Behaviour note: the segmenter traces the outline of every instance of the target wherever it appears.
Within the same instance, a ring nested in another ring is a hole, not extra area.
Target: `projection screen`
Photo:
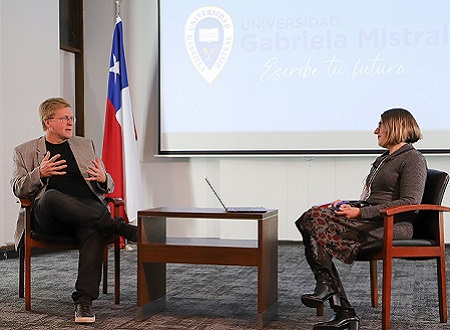
[[[238,0],[159,0],[159,56],[160,73],[159,155],[268,154],[369,154],[381,152],[373,132],[383,111],[390,108],[401,107],[410,110],[416,118],[425,138],[415,146],[426,153],[450,153],[450,3],[446,0],[423,1],[419,0],[374,1],[360,0]]]

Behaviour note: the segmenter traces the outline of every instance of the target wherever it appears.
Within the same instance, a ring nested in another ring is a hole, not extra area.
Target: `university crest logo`
[[[193,65],[201,76],[209,83],[212,83],[219,75],[230,57],[234,39],[234,26],[230,15],[222,8],[211,6],[207,6],[199,8],[192,12],[186,22],[184,34],[185,44],[188,55]]]

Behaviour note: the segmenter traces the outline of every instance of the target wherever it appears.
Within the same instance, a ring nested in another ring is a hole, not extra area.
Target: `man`
[[[17,146],[13,154],[13,171],[10,183],[16,197],[32,199],[32,222],[36,230],[49,235],[60,236],[75,235],[79,240],[79,255],[78,274],[72,298],[75,305],[75,323],[95,323],[95,317],[91,309],[92,301],[98,298],[105,240],[108,235],[117,233],[131,241],[137,241],[137,227],[124,222],[120,217],[112,219],[103,194],[113,192],[114,186],[112,178],[105,170],[102,162],[96,155],[93,140],[73,135],[75,120],[69,103],[62,98],[49,98],[40,105],[39,110],[42,125],[45,135]],[[15,235],[16,247],[22,238],[24,227],[24,214],[19,214]]]

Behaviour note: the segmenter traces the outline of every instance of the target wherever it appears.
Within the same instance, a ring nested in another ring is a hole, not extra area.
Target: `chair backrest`
[[[446,172],[435,169],[428,169],[424,193],[422,200],[422,204],[428,204],[441,205],[446,188],[449,181],[449,176]],[[434,239],[436,232],[436,224],[438,213],[431,211],[420,211],[414,225],[414,238]],[[435,222],[433,224],[429,221]]]
[[[424,193],[422,200],[422,204],[428,204],[441,205],[443,198],[449,179],[449,175],[445,172],[435,169],[428,169],[427,176]]]

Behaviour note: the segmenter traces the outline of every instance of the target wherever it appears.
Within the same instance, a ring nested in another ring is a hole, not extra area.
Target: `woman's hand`
[[[348,203],[342,203],[339,208],[335,210],[335,214],[341,216],[343,216],[350,219],[355,219],[360,218],[361,215],[360,208],[350,206]]]
[[[338,199],[338,200],[334,201],[330,206],[333,210],[336,215],[343,216],[347,218],[352,219],[360,218],[361,213],[359,208],[351,206],[348,201]]]
[[[348,201],[338,199],[338,200],[335,201],[331,203],[330,207],[336,210],[339,210],[342,205],[347,204],[348,204]]]

